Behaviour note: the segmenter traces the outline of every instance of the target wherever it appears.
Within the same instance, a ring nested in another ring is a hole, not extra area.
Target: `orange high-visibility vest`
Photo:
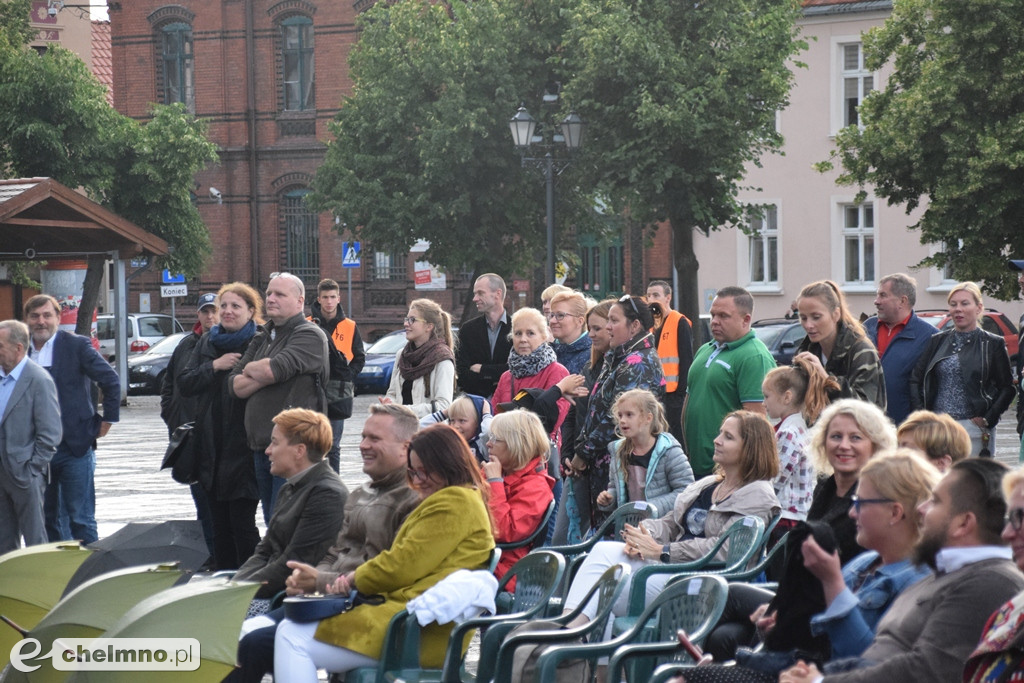
[[[356,327],[355,321],[350,318],[346,318],[339,322],[330,336],[335,348],[344,355],[350,363],[353,357],[352,344]],[[313,321],[312,316],[307,316],[306,320]]]
[[[679,370],[678,327],[680,318],[684,319],[692,329],[692,324],[688,318],[675,310],[669,310],[663,323],[661,333],[657,342],[658,355],[661,362],[663,373],[666,383],[665,392],[677,391],[679,384]]]

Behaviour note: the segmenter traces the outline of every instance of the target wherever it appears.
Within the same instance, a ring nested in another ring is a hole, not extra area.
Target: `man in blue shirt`
[[[47,372],[26,357],[29,338],[28,328],[21,322],[9,320],[0,322],[0,555],[19,547],[21,536],[29,546],[47,541],[44,523],[43,500],[48,466],[61,439],[61,422],[55,386]]]

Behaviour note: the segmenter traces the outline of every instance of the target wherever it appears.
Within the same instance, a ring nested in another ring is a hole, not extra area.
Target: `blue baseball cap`
[[[213,293],[204,293],[198,298],[197,307],[197,311],[201,311],[205,306],[212,306],[216,307],[216,301],[217,295]]]

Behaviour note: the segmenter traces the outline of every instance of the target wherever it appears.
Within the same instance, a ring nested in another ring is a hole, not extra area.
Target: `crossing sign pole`
[[[361,263],[360,254],[360,242],[344,242],[342,252],[343,256],[342,265],[346,269],[347,277],[347,291],[348,315],[352,317],[352,269],[360,267]]]

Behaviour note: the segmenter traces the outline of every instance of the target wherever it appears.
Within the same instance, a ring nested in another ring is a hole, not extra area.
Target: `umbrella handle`
[[[29,631],[21,627],[11,619],[4,615],[0,614],[0,620],[7,624],[20,633],[23,637],[27,637],[29,635]]]

